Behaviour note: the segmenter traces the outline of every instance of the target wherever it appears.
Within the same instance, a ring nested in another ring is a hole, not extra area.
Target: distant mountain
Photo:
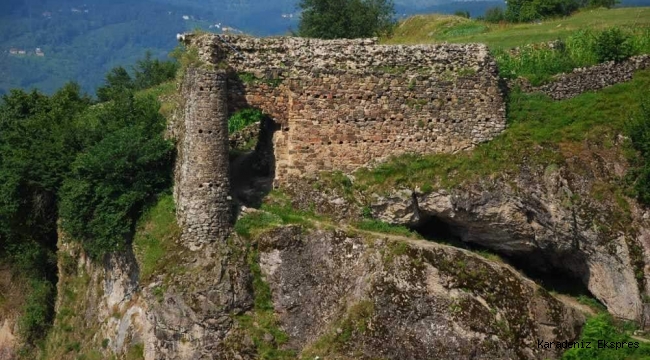
[[[69,80],[77,81],[87,92],[92,93],[102,83],[105,73],[114,66],[132,64],[148,50],[158,57],[163,57],[177,45],[175,34],[197,28],[214,31],[242,32],[259,36],[288,34],[297,25],[299,14],[297,7],[298,0],[50,0],[0,0],[0,95],[12,88],[37,88],[49,94]],[[396,0],[396,10],[400,19],[412,14],[433,12],[452,13],[458,10],[467,10],[473,16],[482,15],[488,7],[505,5],[502,1]],[[650,0],[624,0],[632,4],[650,4]]]

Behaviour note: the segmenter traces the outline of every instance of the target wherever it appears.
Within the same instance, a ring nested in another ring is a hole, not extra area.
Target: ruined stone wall
[[[510,87],[519,86],[525,93],[540,92],[545,94],[556,100],[562,100],[574,97],[588,91],[595,91],[619,83],[629,81],[637,70],[645,69],[650,67],[650,55],[639,55],[631,58],[619,63],[611,62],[604,63],[589,67],[579,68],[570,73],[556,75],[550,83],[536,87],[531,86],[525,79],[517,79],[509,84]]]
[[[230,230],[231,210],[229,174],[227,111],[227,73],[222,70],[209,70],[202,68],[189,68],[185,76],[181,91],[185,102],[182,122],[177,133],[179,138],[175,193],[178,223],[182,226],[182,242],[191,249],[199,249],[206,243],[225,239]]]
[[[230,68],[228,83],[228,112],[232,113],[244,107],[257,107],[273,117],[281,127],[274,137],[276,164],[276,181],[280,183],[291,177],[309,175],[321,170],[341,170],[347,172],[406,152],[422,154],[459,151],[493,138],[505,128],[505,112],[503,96],[498,86],[498,71],[495,63],[488,53],[487,47],[480,44],[395,46],[378,45],[374,39],[330,41],[294,38],[255,38],[231,36],[204,35],[187,38],[188,42],[197,47],[202,60],[218,68]]]

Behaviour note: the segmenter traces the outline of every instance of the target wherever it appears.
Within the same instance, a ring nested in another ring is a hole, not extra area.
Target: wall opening
[[[258,208],[261,204],[264,197],[272,190],[275,173],[275,161],[273,139],[273,133],[281,127],[269,116],[264,114],[259,122],[258,131],[244,136],[250,137],[249,141],[244,140],[244,143],[248,143],[255,142],[253,149],[244,147],[239,149],[231,147],[230,152],[231,191],[234,199],[239,204],[249,207]],[[251,127],[255,130],[255,125]]]

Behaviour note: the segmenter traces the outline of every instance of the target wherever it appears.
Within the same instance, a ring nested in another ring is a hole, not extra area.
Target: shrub
[[[632,47],[629,43],[630,36],[626,35],[619,28],[612,28],[602,31],[596,38],[593,50],[596,55],[599,62],[614,61],[619,62],[628,58],[634,53]]]
[[[455,12],[454,15],[457,16],[469,19],[470,18],[470,14],[469,11],[463,10],[459,10]]]

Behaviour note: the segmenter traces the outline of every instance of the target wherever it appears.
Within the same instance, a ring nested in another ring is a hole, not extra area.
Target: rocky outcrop
[[[142,291],[148,305],[148,319],[152,325],[155,338],[151,344],[146,348],[145,359],[244,359],[241,354],[246,350],[235,351],[224,344],[236,332],[234,316],[242,314],[252,307],[252,300],[251,280],[246,259],[245,245],[233,239],[232,247],[206,247],[200,252],[185,253],[181,262],[173,265],[178,269],[159,278]],[[245,344],[241,344],[240,348],[245,348]]]
[[[530,84],[526,79],[520,78],[510,83],[510,87],[518,86],[525,92],[529,93],[536,92],[540,92],[545,94],[556,100],[562,100],[572,98],[585,92],[598,90],[619,83],[629,81],[637,70],[641,70],[650,67],[650,55],[638,55],[618,63],[612,61],[588,67],[574,69],[572,73],[555,75],[550,83],[535,87]]]
[[[468,243],[473,243],[518,260],[527,266],[542,271],[564,271],[567,275],[567,283],[573,277],[584,283],[592,294],[605,304],[611,313],[621,318],[643,322],[643,301],[646,285],[644,280],[647,276],[648,232],[648,215],[632,200],[623,198],[594,200],[594,190],[603,185],[596,180],[616,170],[616,166],[608,167],[601,163],[598,167],[582,166],[579,173],[575,167],[576,163],[560,167],[552,165],[545,168],[533,167],[522,168],[520,174],[514,179],[485,179],[449,189],[442,189],[421,193],[418,189],[397,191],[388,196],[373,196],[372,207],[375,217],[391,223],[417,226],[434,236],[445,233]]]
[[[558,349],[542,350],[537,347],[537,340],[556,341],[572,340],[577,337],[584,319],[579,312],[565,305],[503,263],[496,263],[464,250],[420,240],[396,239],[376,234],[347,232],[338,230],[315,230],[309,233],[298,227],[282,227],[259,237],[260,265],[273,294],[275,310],[290,339],[286,346],[309,358],[348,359],[546,359],[559,357]]]
[[[16,358],[17,332],[16,322],[14,318],[7,318],[0,321],[0,359],[5,360],[11,360]]]
[[[60,276],[56,309],[58,315],[48,343],[47,355],[51,358],[74,358],[79,354],[99,354],[106,358],[136,353],[147,360],[160,359],[243,359],[223,344],[236,326],[233,317],[251,308],[252,298],[244,251],[233,252],[230,247],[207,246],[199,253],[180,248],[171,254],[163,271],[154,274],[153,279],[140,279],[138,260],[131,250],[106,256],[101,262],[87,257],[78,244],[61,240],[59,246],[59,268]],[[79,343],[80,347],[75,353],[65,349],[70,344]],[[237,246],[236,240],[232,240],[233,248]]]

